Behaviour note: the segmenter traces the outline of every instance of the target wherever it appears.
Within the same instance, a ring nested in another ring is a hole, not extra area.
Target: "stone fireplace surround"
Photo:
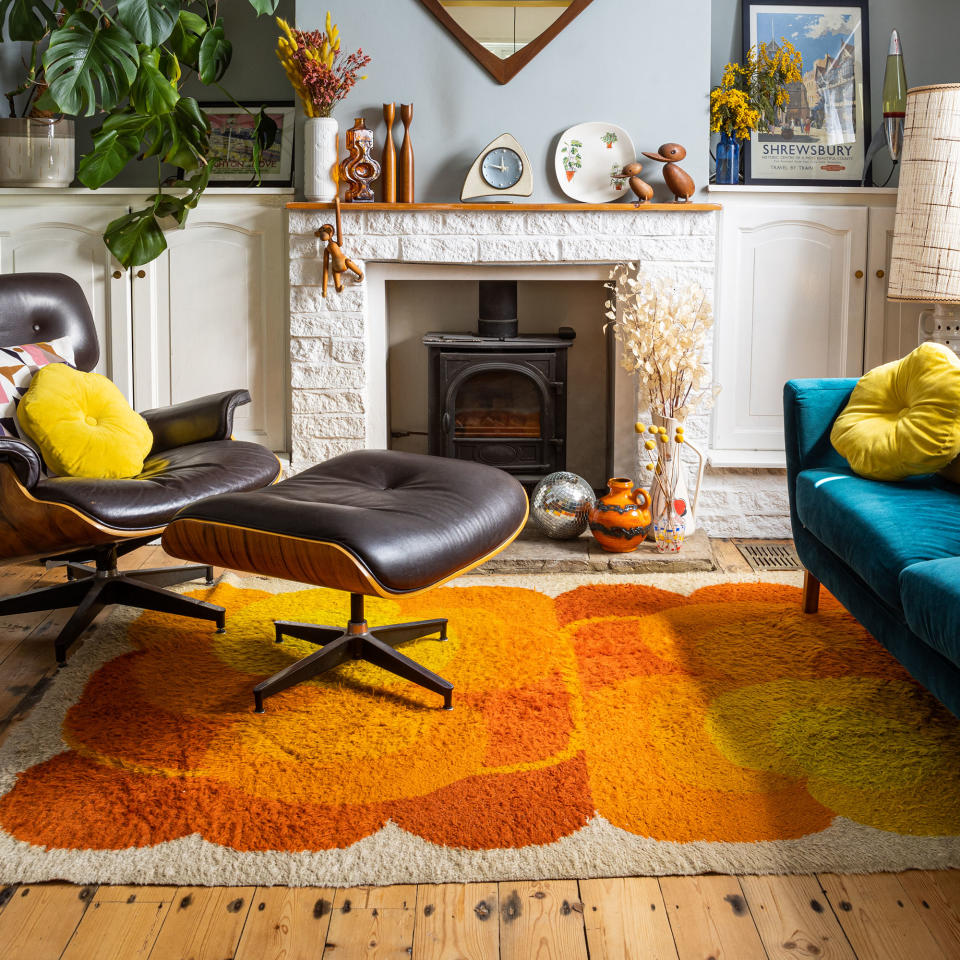
[[[626,204],[616,206],[495,204],[385,206],[378,204],[343,211],[344,247],[367,275],[361,284],[347,280],[343,293],[322,297],[322,250],[314,231],[334,218],[330,204],[289,204],[291,467],[293,472],[352,449],[387,446],[386,285],[388,280],[495,277],[605,280],[612,263],[637,261],[646,273],[701,284],[712,297],[714,287],[717,204],[650,204],[637,210]],[[733,470],[708,468],[697,520],[713,536],[789,536],[784,472],[776,470]],[[614,470],[636,475],[635,405],[632,380],[621,370],[615,384]],[[711,432],[708,411],[690,419],[687,436],[706,452]],[[606,318],[597,315],[598,336]],[[707,345],[708,363],[714,347]]]

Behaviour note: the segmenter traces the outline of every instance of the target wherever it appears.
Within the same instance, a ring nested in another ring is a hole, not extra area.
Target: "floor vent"
[[[753,569],[759,571],[789,571],[803,569],[792,541],[755,540],[736,542],[737,548]]]

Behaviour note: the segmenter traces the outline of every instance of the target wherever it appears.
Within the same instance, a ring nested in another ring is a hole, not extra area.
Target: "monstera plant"
[[[78,162],[77,178],[92,190],[112,181],[131,161],[156,158],[159,187],[144,206],[110,223],[103,236],[107,247],[124,266],[140,265],[155,259],[167,247],[162,225],[171,218],[182,226],[209,181],[209,122],[195,99],[180,93],[185,71],[194,71],[201,82],[227,93],[219,83],[231,60],[232,48],[214,0],[0,0],[0,23],[3,38],[32,43],[27,79],[15,93],[27,93],[34,112],[43,115],[102,116],[102,123],[93,132],[93,149]],[[276,139],[276,125],[261,108],[256,117],[252,162],[258,175],[262,154]],[[185,178],[163,186],[162,161],[187,171]],[[275,11],[279,0],[248,0],[258,15]]]

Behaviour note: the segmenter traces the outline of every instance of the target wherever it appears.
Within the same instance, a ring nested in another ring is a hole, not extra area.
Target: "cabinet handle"
[[[145,271],[141,269],[142,270],[138,270],[136,276],[141,279],[145,278],[146,275]],[[862,272],[860,275],[862,276]]]
[[[122,275],[122,271],[118,270],[114,270],[111,276],[115,279],[121,279]]]
[[[876,277],[879,279],[883,279],[885,275],[885,271],[882,269],[880,269],[876,271]]]
[[[864,271],[862,270],[857,270],[855,273],[855,278],[859,280],[863,278],[864,276]]]

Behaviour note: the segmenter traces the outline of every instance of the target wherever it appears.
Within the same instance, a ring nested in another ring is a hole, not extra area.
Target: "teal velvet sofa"
[[[858,381],[854,379],[799,379],[786,382],[784,393],[786,457],[792,527],[797,552],[807,572],[804,585],[804,610],[816,613],[820,582],[920,682],[956,715],[960,716],[960,486],[934,475],[890,483],[870,480],[856,475],[830,444],[830,430]]]

